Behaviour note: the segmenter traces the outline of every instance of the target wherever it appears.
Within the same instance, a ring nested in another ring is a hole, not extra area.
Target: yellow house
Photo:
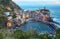
[[[27,13],[26,18],[29,18],[29,15]]]
[[[28,17],[29,19],[29,14],[23,14],[23,18],[27,19]]]

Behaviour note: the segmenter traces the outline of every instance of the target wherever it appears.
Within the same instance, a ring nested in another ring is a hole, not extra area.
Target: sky
[[[11,0],[13,1],[18,5],[23,8],[25,7],[26,8],[33,7],[31,8],[36,7],[40,7],[42,4],[42,6],[51,5],[60,5],[60,0]]]
[[[13,0],[11,1],[18,2],[28,4],[33,4],[31,3],[40,4],[60,4],[60,0]]]

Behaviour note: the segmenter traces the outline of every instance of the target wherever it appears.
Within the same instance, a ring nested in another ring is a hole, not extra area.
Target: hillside
[[[6,11],[5,8],[8,7],[10,7],[13,11],[14,9],[14,8],[22,10],[20,7],[11,0],[0,0],[0,11]]]
[[[18,12],[18,10],[23,10],[16,4],[12,0],[0,0],[0,28],[2,26],[3,27],[3,26],[6,26],[6,22],[8,21],[7,16],[5,15],[8,11],[9,13],[14,15],[15,12],[14,12],[16,10],[16,12]],[[15,9],[15,10],[14,10]]]

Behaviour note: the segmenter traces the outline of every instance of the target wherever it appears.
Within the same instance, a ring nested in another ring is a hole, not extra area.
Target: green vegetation
[[[0,26],[2,27],[6,27],[7,18],[5,16],[1,16],[0,19]]]
[[[56,39],[60,39],[60,28],[56,30]]]
[[[1,3],[0,5],[0,14],[2,14],[6,11],[3,5]]]
[[[9,6],[11,0],[0,0],[0,4],[3,4],[5,6]]]
[[[23,31],[18,30],[14,32],[14,35],[15,39],[24,39],[23,33],[24,35]]]
[[[1,3],[0,6],[0,29],[2,25],[2,27],[5,26],[6,20],[7,22],[7,17],[4,16],[4,12],[6,11],[3,5]]]
[[[16,30],[15,32],[14,30],[14,35],[15,39],[53,39],[47,34],[37,35],[39,34],[34,31],[35,32],[24,32],[20,30]]]
[[[60,39],[60,29],[57,29],[56,37],[54,38],[53,34],[52,36],[48,36],[50,35],[46,33],[44,34],[40,34],[40,35],[35,31],[29,31],[25,32],[21,30],[9,31],[11,30],[4,29],[0,29],[0,38],[3,39],[9,39],[7,38],[12,39]]]
[[[4,5],[4,7],[8,6],[12,8],[13,10],[13,8],[17,8],[21,10],[23,9],[20,7],[11,0],[0,0],[0,4]]]
[[[3,39],[4,37],[2,33],[0,33],[0,39]]]

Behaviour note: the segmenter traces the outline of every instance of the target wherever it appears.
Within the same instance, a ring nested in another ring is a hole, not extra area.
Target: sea
[[[57,25],[60,29],[60,6],[59,4],[53,4],[55,5],[49,4],[51,5],[32,5],[34,6],[28,5],[20,5],[21,8],[25,10],[35,10],[44,9],[42,8],[46,7],[46,9],[50,10],[50,16],[54,18],[53,19],[54,21],[59,23],[59,24],[54,24]]]

